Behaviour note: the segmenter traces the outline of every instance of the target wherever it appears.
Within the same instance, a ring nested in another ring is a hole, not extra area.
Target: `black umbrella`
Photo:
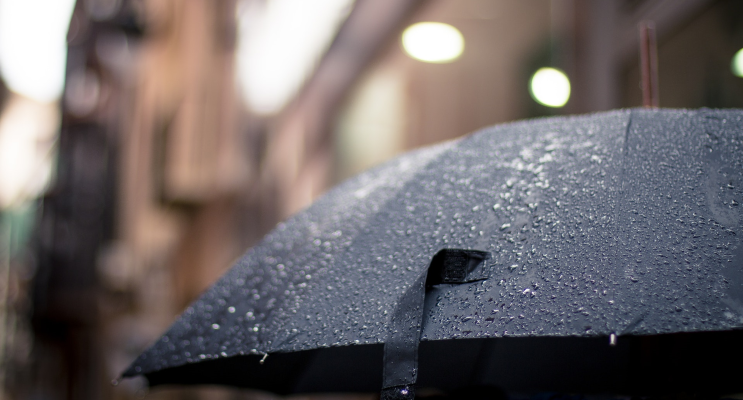
[[[384,397],[413,397],[413,385],[451,389],[465,386],[498,385],[510,390],[527,388],[588,391],[740,390],[742,385],[743,271],[742,215],[743,189],[743,111],[625,110],[584,116],[525,121],[488,128],[467,137],[410,153],[347,181],[278,227],[241,258],[237,265],[183,313],[174,325],[123,374],[147,376],[150,385],[214,383],[268,390],[279,393],[383,390]]]

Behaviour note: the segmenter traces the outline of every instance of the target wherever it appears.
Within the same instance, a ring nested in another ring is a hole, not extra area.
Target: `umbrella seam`
[[[622,146],[621,163],[619,175],[619,192],[617,198],[617,203],[614,215],[615,233],[614,260],[617,260],[621,259],[620,255],[621,241],[621,225],[620,221],[622,217],[622,209],[625,203],[625,187],[627,163],[629,148],[629,138],[632,127],[632,123],[634,118],[635,110],[630,110],[624,135],[624,142]],[[627,328],[632,325],[634,321],[632,321],[622,329],[613,329],[618,333],[622,333],[626,332]]]

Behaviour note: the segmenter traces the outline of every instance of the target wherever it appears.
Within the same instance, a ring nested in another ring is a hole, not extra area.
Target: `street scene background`
[[[528,118],[587,113],[642,105],[639,22],[652,21],[657,39],[659,105],[674,108],[743,108],[743,3],[735,0],[125,0],[1,0],[0,9],[0,399],[236,399],[271,398],[268,394],[216,387],[147,389],[144,380],[113,382],[136,357],[159,337],[183,310],[280,221],[301,210],[333,186],[354,175],[409,150],[460,137],[486,126]],[[443,23],[416,43],[413,31],[424,22]],[[432,44],[425,39],[442,35]]]

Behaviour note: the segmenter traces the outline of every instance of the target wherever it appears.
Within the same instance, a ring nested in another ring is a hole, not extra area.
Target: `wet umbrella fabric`
[[[724,340],[737,341],[743,324],[743,207],[743,111],[625,110],[584,116],[533,120],[491,127],[464,138],[411,153],[358,176],[332,190],[306,210],[282,223],[182,314],[172,327],[125,372],[124,376],[146,375],[151,385],[174,383],[218,383],[286,393],[334,391],[374,391],[380,388],[412,388],[412,384],[450,388],[476,384],[503,384],[524,355],[537,350],[569,359],[595,360],[584,369],[630,358],[621,338],[687,332],[730,331]],[[433,274],[433,257],[442,256],[444,268]],[[606,344],[610,335],[621,337],[615,351]],[[526,346],[523,339],[545,338]],[[540,363],[536,356],[525,364]]]

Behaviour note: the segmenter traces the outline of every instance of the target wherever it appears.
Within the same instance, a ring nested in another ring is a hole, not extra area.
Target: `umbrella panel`
[[[595,339],[604,350],[608,334],[626,336],[740,329],[743,325],[743,247],[739,241],[743,211],[743,112],[732,110],[630,110],[578,117],[527,121],[490,128],[460,140],[409,154],[343,184],[272,232],[181,317],[159,341],[136,361],[124,376],[147,375],[156,383],[223,383],[288,393],[304,391],[303,381],[313,381],[312,390],[332,392],[334,377],[305,378],[310,364],[330,347],[348,347],[348,366],[341,358],[319,369],[344,372],[382,362],[379,357],[356,354],[361,348],[378,348],[389,339],[391,312],[441,248],[479,249],[490,253],[484,281],[450,287],[440,296],[426,296],[437,303],[424,314],[419,385],[470,385],[473,381],[448,381],[425,372],[430,343],[442,343],[441,354],[475,338],[503,343],[552,341],[554,336],[585,337],[550,343],[561,348],[545,351],[544,358],[576,341],[576,354],[595,354],[579,350]],[[688,377],[678,366],[685,365],[703,375],[732,358],[724,347],[712,358],[699,357],[668,364],[667,369]],[[542,355],[511,360],[503,371],[522,371],[519,376],[536,376],[532,367]],[[605,371],[634,390],[644,378],[617,372],[607,366],[589,368],[587,372]],[[442,358],[450,374],[462,372],[467,364]],[[231,367],[233,371],[204,372],[195,364]],[[631,360],[621,371],[643,371],[645,365]],[[262,375],[276,359],[287,361],[270,375]],[[372,383],[357,384],[345,377],[346,386],[366,390]],[[259,371],[256,360],[266,353],[272,354]],[[603,378],[594,387],[614,390]],[[521,387],[517,380],[504,383],[505,388]],[[177,371],[197,371],[181,379]],[[685,388],[694,379],[676,380]],[[378,373],[371,373],[370,382],[378,383]],[[572,387],[568,376],[562,384]]]

